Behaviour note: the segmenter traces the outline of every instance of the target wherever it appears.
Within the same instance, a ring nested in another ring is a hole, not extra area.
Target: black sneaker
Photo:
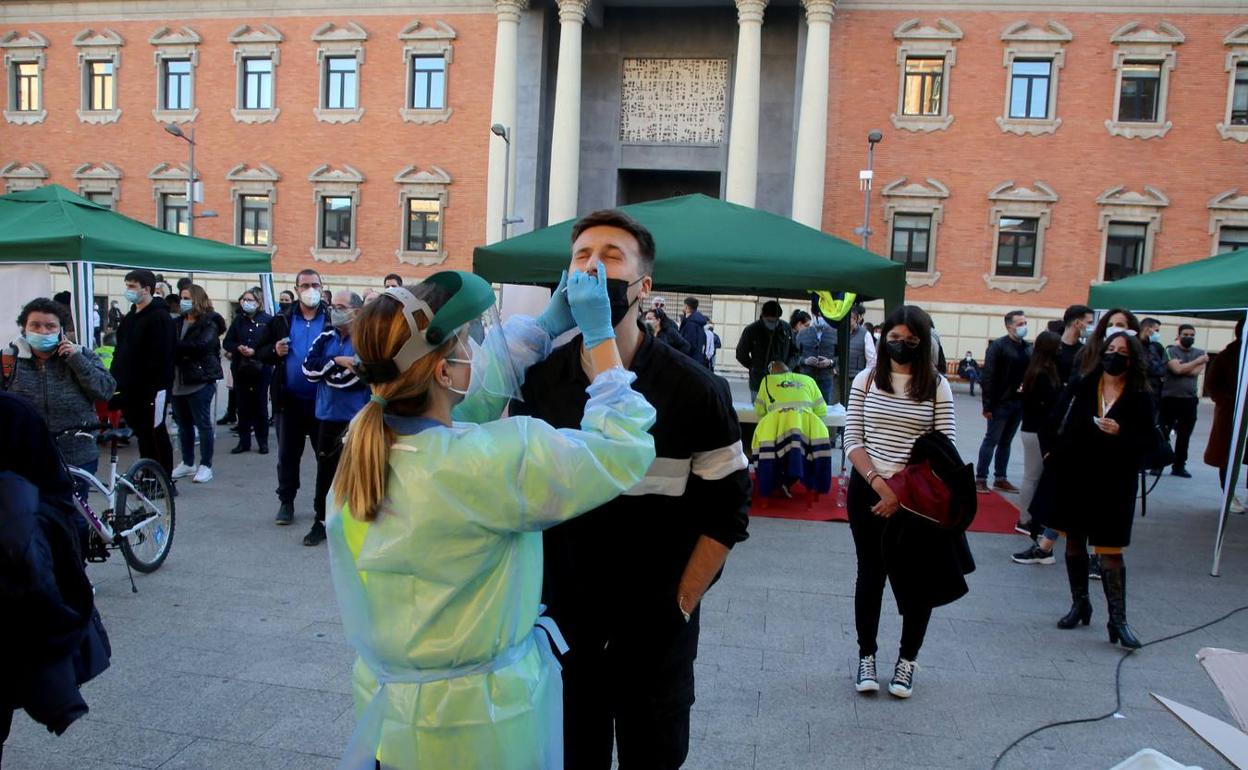
[[[875,656],[871,655],[860,658],[855,684],[856,691],[860,693],[873,693],[879,691],[879,685],[877,676]]]
[[[911,697],[913,690],[913,677],[918,664],[900,657],[896,664],[893,678],[889,685],[888,690],[891,695],[903,699]]]
[[[1101,565],[1100,556],[1094,554],[1089,557],[1089,565],[1088,570],[1090,579],[1098,580],[1102,580]]]
[[[270,452],[267,444],[260,444],[257,451],[259,455],[266,455]]]
[[[293,503],[282,503],[276,516],[274,523],[280,526],[289,525],[294,520],[294,510]]]
[[[237,419],[228,415],[225,415],[220,419],[215,422],[219,426],[231,425],[236,423]]]
[[[315,546],[320,544],[326,540],[326,531],[323,523],[319,521],[315,521],[308,533],[304,536],[303,543],[306,546]]]
[[[1181,466],[1175,466],[1172,470],[1172,475],[1177,477],[1184,478],[1192,478],[1191,474],[1185,467]]]
[[[1051,550],[1047,551],[1040,548],[1038,544],[1034,544],[1026,550],[1013,554],[1011,558],[1015,563],[1027,565],[1032,564],[1050,565],[1055,564],[1056,559]]]
[[[246,453],[250,451],[250,446],[239,444],[229,451],[232,454],[239,454]]]

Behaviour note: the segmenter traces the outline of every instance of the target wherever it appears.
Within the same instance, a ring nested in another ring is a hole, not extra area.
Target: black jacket
[[[706,326],[709,320],[699,311],[695,310],[692,314],[685,317],[681,322],[679,330],[681,336],[689,345],[688,355],[696,361],[708,366],[708,362],[704,354],[706,349]]]
[[[682,335],[675,322],[664,313],[660,312],[658,316],[660,323],[660,328],[655,337],[673,349],[683,354],[692,356],[689,343]]]
[[[223,331],[224,321],[218,314],[212,312],[202,316],[192,323],[183,335],[183,329],[187,323],[186,317],[179,317],[175,323],[175,342],[174,359],[184,385],[206,384],[222,379],[223,373],[220,354],[221,350],[219,339]]]
[[[1025,389],[1022,396],[1023,402],[1023,414],[1021,426],[1022,431],[1030,433],[1038,433],[1047,421],[1060,394],[1062,389],[1061,385],[1052,383],[1047,376],[1037,376],[1030,387]]]
[[[992,412],[997,405],[1019,398],[1018,391],[1030,360],[1031,346],[1024,341],[1016,341],[1007,335],[995,340],[989,345],[981,375],[983,411]]]
[[[168,306],[163,298],[155,296],[143,311],[133,306],[122,321],[117,331],[117,339],[110,371],[116,381],[118,394],[125,396],[136,395],[140,397],[170,388],[173,382],[174,362],[174,323]]]
[[[756,392],[767,373],[768,366],[774,361],[784,362],[790,370],[796,370],[798,362],[799,352],[791,327],[781,319],[774,331],[768,330],[761,319],[746,326],[739,340],[736,352],[736,360],[749,371],[749,385],[752,392]]]
[[[267,377],[271,375],[271,366],[260,359],[260,350],[272,342],[274,316],[258,310],[254,315],[250,316],[240,311],[235,315],[223,340],[223,348],[230,356],[230,365],[236,387],[257,384]],[[250,358],[241,355],[238,351],[240,345],[253,349],[256,353]]]
[[[690,661],[697,650],[696,622],[686,625],[677,608],[678,584],[699,537],[707,536],[729,547],[746,539],[751,486],[739,428],[727,383],[684,355],[646,336],[630,367],[638,376],[633,386],[657,410],[657,421],[651,429],[658,459],[638,488],[582,516],[544,532],[545,564],[544,601],[572,647],[587,646],[601,651],[606,643],[623,643],[643,660]],[[524,401],[513,404],[512,413],[539,417],[557,428],[579,428],[587,399],[589,381],[581,366],[579,336],[528,370],[522,390]]]

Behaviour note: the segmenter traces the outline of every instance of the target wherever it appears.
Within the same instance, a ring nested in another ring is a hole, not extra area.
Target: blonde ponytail
[[[338,469],[333,484],[336,505],[343,506],[358,520],[369,522],[375,520],[379,505],[384,496],[390,446],[396,438],[393,430],[384,424],[384,406],[376,400],[371,399],[350,422]]]

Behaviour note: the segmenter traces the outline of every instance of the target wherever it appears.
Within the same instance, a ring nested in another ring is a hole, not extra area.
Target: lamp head
[[[868,137],[868,143],[873,144],[877,143],[881,141],[883,137],[882,131],[878,129],[874,129],[869,132]]]
[[[185,138],[185,135],[178,125],[172,123],[168,123],[163,126],[166,132],[176,137]]]
[[[491,126],[491,132],[495,135],[506,140],[508,139],[508,132],[506,127],[500,123],[496,123]]]

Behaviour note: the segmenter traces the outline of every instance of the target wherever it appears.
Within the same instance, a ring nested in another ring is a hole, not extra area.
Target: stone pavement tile
[[[969,656],[974,670],[979,673],[989,674],[1017,672],[1026,677],[1048,679],[1064,679],[1063,674],[1052,660],[1041,658],[1037,658],[1024,661],[1015,658],[1011,655],[1000,655],[986,654],[981,651],[976,651]]]
[[[728,673],[721,672],[715,675],[699,676],[695,679],[696,693],[696,704],[699,709],[714,712],[723,712],[743,716],[756,716],[759,712],[760,690],[740,686],[736,679]]]
[[[6,745],[12,745],[37,754],[45,753],[78,758],[87,768],[99,763],[127,764],[147,768],[159,767],[193,741],[192,737],[137,726],[104,722],[89,715],[78,720],[60,737],[48,733],[44,727],[33,722],[22,711],[14,715],[13,731]]]
[[[735,624],[717,628],[703,628],[699,637],[712,643],[800,653],[805,651],[805,639],[800,631],[788,628],[780,628],[766,633],[756,626],[744,626]]]
[[[755,670],[764,668],[764,662],[767,651],[755,648],[709,644],[700,641],[697,656],[697,663],[727,671],[733,672],[741,670]]]
[[[161,766],[159,770],[261,770],[301,770],[314,767],[320,768],[331,767],[337,763],[335,759],[248,744],[236,743],[205,738],[199,738],[185,748]]]
[[[1026,744],[1011,750],[1001,761],[997,770],[1097,770],[1105,770],[1119,764],[1134,753],[1123,755],[1083,749],[1075,751],[1063,748],[1028,748]],[[983,770],[988,770],[994,758],[983,766]]]
[[[293,715],[279,718],[273,726],[254,741],[256,745],[330,757],[339,757],[348,744],[355,726],[354,708],[347,708],[335,717],[331,712],[317,716]]]
[[[967,770],[986,767],[991,761],[991,749],[957,738],[910,734],[859,728],[831,728],[821,731],[813,729],[811,734],[812,752],[818,755],[832,755],[836,753],[861,759],[867,767],[894,768],[911,768],[925,763],[939,767],[960,768]]]
[[[691,739],[688,757],[682,768],[686,770],[755,770],[755,765],[756,746],[729,742]]]
[[[865,770],[865,766],[860,758],[851,755],[846,751],[824,752],[814,752],[807,748],[802,749],[786,746],[775,746],[767,747],[759,746],[756,757],[755,766],[757,770]]]
[[[722,669],[715,674],[719,679],[729,679],[742,688],[755,690],[764,693],[775,693],[782,697],[789,695],[799,695],[807,692],[807,676],[803,672],[790,670],[766,670],[762,669],[734,670]]]
[[[5,745],[3,754],[5,761],[4,767],[16,770],[83,770],[83,760],[74,756],[55,753],[51,751],[26,749],[19,746]],[[140,770],[142,766],[94,760],[91,765],[91,770]]]
[[[754,745],[764,754],[768,748],[781,747],[797,749],[804,752],[809,750],[810,730],[808,723],[800,716],[790,716],[780,717],[765,715],[746,717],[719,712],[711,712],[708,716],[704,738],[708,741],[721,742],[731,742]]]
[[[765,671],[787,671],[808,674],[832,674],[847,673],[851,664],[847,662],[850,658],[843,649],[838,652],[834,650],[822,650],[812,653],[795,653],[773,650],[763,650],[762,664]],[[856,668],[857,660],[855,656],[852,666]]]
[[[854,726],[856,722],[853,699],[859,696],[851,687],[841,684],[836,686],[808,688],[804,692],[776,688],[762,690],[760,694],[759,715],[781,720],[800,720],[816,725]]]
[[[708,723],[712,716],[712,712],[703,709],[695,702],[690,714],[690,735],[691,739],[701,739],[705,738]]]
[[[923,735],[937,737],[962,738],[956,718],[963,711],[948,707],[938,692],[923,693],[922,684],[916,677],[914,696],[908,700],[900,700],[885,693],[886,684],[881,682],[882,690],[877,694],[856,697],[854,702],[857,727],[900,734]]]

